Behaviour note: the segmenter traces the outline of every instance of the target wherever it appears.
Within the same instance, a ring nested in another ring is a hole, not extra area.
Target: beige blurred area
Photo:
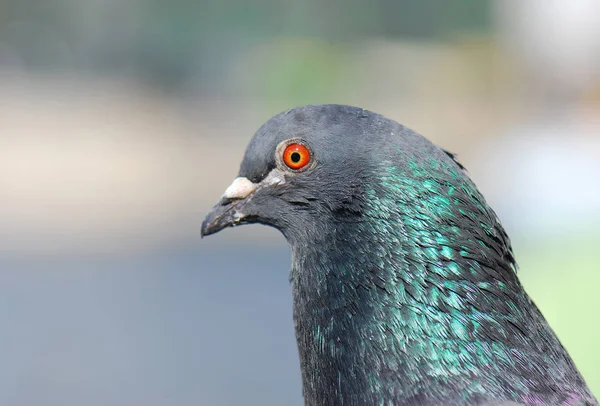
[[[384,114],[414,129],[445,148],[457,152],[485,192],[501,203],[509,198],[512,185],[500,164],[489,170],[490,145],[543,111],[545,103],[552,109],[562,100],[546,100],[538,92],[550,91],[542,79],[536,83],[525,65],[498,42],[486,37],[466,36],[447,42],[419,42],[370,39],[336,47],[317,39],[277,38],[246,49],[223,72],[223,82],[236,91],[212,100],[197,94],[191,99],[125,78],[62,73],[34,73],[5,68],[0,71],[0,185],[2,192],[0,231],[5,252],[22,255],[68,255],[111,253],[141,249],[197,237],[202,215],[235,176],[246,144],[256,129],[271,116],[294,105],[294,87],[312,86],[322,68],[327,79],[322,97],[300,95],[298,103],[345,103],[359,106]],[[575,145],[600,155],[597,135],[600,124],[600,86],[596,77],[587,86],[570,95],[561,114],[575,132],[558,136],[570,138],[565,154]],[[285,76],[279,90],[270,85],[272,64],[295,67],[304,64],[315,77]],[[258,235],[268,240],[278,238],[277,234],[259,229],[230,234],[235,239]],[[534,155],[538,147],[530,142],[528,155]]]
[[[14,72],[0,72],[0,187],[2,191],[2,209],[0,213],[0,234],[5,252],[23,255],[50,254],[59,255],[113,253],[191,238],[187,233],[198,235],[198,226],[203,212],[222,187],[235,175],[244,147],[242,143],[225,142],[239,129],[241,120],[221,118],[225,113],[212,106],[199,104],[189,111],[182,108],[180,100],[125,81],[93,78],[75,78],[62,75],[20,75]]]

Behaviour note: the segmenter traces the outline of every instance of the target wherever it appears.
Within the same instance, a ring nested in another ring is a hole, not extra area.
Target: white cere
[[[237,177],[232,183],[226,190],[223,197],[231,199],[242,199],[246,197],[252,193],[256,189],[258,185],[252,182],[245,177]]]

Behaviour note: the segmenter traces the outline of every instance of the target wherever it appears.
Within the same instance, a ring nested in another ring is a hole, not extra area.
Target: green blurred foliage
[[[346,93],[353,89],[345,89],[354,67],[349,64],[347,49],[341,45],[331,43],[289,39],[273,43],[267,53],[272,57],[268,64],[254,58],[252,70],[258,74],[253,75],[254,81],[248,81],[248,85],[252,87],[249,91],[255,93],[259,90],[269,104],[267,107],[275,110],[280,108],[281,100],[296,105],[316,103],[330,103],[341,100]]]
[[[600,342],[600,323],[598,323],[598,312],[600,308],[600,296],[597,291],[600,284],[600,268],[597,257],[597,239],[592,235],[581,235],[577,239],[574,233],[568,233],[562,238],[557,238],[552,241],[544,243],[541,239],[519,248],[516,253],[520,266],[520,278],[526,289],[543,313],[571,355],[595,395],[600,393],[600,352],[597,347]],[[586,335],[580,333],[585,325]]]
[[[291,1],[261,0],[251,2],[204,0],[176,0],[169,2],[154,0],[103,1],[99,0],[50,0],[42,2],[28,0],[1,2],[0,7],[0,43],[14,50],[22,60],[26,68],[71,68],[106,74],[123,73],[147,80],[153,84],[175,89],[185,87],[192,78],[203,85],[217,87],[222,67],[249,46],[273,38],[287,37],[312,38],[348,43],[367,37],[443,39],[466,31],[486,32],[490,29],[489,12],[491,0],[377,0],[370,2],[335,0],[324,2],[313,0],[303,2]],[[302,69],[291,65],[293,74]]]

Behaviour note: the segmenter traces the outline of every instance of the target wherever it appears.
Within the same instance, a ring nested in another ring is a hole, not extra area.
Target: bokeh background
[[[600,395],[600,260],[600,3],[596,0],[400,0],[346,1],[90,0],[2,0],[0,10],[0,405],[302,405],[301,386],[292,321],[288,248],[282,236],[263,226],[243,227],[200,241],[201,218],[236,175],[245,146],[256,129],[273,114],[300,104],[337,103],[357,105],[394,118],[458,155],[511,234],[523,282],[566,346],[595,392]]]

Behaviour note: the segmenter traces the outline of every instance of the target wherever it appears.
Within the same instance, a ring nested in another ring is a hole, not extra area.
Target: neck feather
[[[421,193],[410,196],[386,193],[385,188],[368,190],[369,206],[360,219],[349,220],[341,211],[311,244],[292,244],[293,259],[292,274],[295,325],[302,367],[304,394],[307,405],[340,404],[387,404],[393,400],[399,404],[421,404],[451,402],[475,404],[488,398],[521,402],[528,396],[533,399],[545,390],[570,396],[563,384],[571,380],[582,380],[566,353],[516,278],[516,268],[508,240],[496,217],[469,182],[460,192],[442,182],[434,182]],[[535,380],[540,372],[555,369],[558,378],[550,383]],[[399,201],[400,209],[391,210]],[[521,377],[529,377],[526,385]]]

